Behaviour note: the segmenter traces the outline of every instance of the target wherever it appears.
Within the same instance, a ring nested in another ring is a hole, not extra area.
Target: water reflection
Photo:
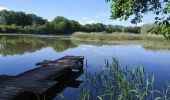
[[[11,55],[21,55],[25,53],[32,53],[43,48],[49,47],[53,48],[56,52],[61,52],[70,48],[73,48],[77,46],[78,45],[76,45],[70,40],[53,39],[48,39],[39,37],[29,36],[8,36],[4,35],[6,36],[1,36],[0,39],[0,55],[4,56]]]
[[[113,43],[109,44],[109,43],[90,42],[67,40],[60,39],[39,37],[29,36],[0,36],[0,75],[11,75],[13,76],[34,68],[36,63],[45,60],[54,60],[62,57],[68,55],[84,56],[87,60],[88,67],[88,71],[92,72],[96,72],[101,68],[103,67],[105,58],[108,58],[109,62],[112,62],[112,57],[116,57],[119,61],[122,66],[126,65],[126,63],[130,67],[135,66],[139,66],[144,65],[146,69],[147,72],[152,75],[153,73],[155,76],[156,83],[157,88],[161,88],[165,85],[167,80],[169,80],[170,76],[170,61],[169,63],[170,56],[170,52],[168,49],[164,50],[162,50],[159,48],[151,48],[147,46],[146,46],[130,44],[123,45],[125,44]],[[63,95],[65,96],[66,100],[74,100],[76,99],[79,92],[79,90],[76,90],[72,88],[66,88]],[[78,79],[82,80],[85,79],[83,75]],[[70,94],[72,95],[72,99],[70,98]]]
[[[99,42],[94,42],[80,41],[76,41],[67,39],[59,39],[55,37],[53,38],[45,38],[41,36],[21,35],[1,35],[0,38],[0,54],[1,56],[14,55],[23,55],[25,53],[32,53],[42,49],[43,48],[51,47],[52,48],[57,52],[62,52],[68,49],[77,47],[78,46],[81,44],[92,45],[96,46],[111,45],[118,45],[118,46],[122,45],[120,42],[120,44],[117,42],[113,43]],[[155,49],[152,45],[151,49],[149,45],[147,48],[146,44],[143,48],[154,51],[157,50],[159,50],[160,49],[155,46]],[[124,44],[123,46],[125,46]]]

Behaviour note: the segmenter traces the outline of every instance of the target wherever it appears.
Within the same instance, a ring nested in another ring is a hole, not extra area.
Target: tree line
[[[128,26],[130,27],[126,27],[118,25],[106,25],[101,23],[97,23],[82,25],[77,21],[73,20],[70,20],[64,17],[60,16],[55,17],[52,21],[48,21],[48,20],[34,14],[27,14],[23,12],[19,12],[3,10],[4,11],[0,11],[0,32],[3,33],[14,33],[39,34],[70,34],[78,31],[85,32],[101,32],[106,31],[107,33],[118,32],[134,33],[137,34],[141,33],[141,27],[136,26],[134,27]]]

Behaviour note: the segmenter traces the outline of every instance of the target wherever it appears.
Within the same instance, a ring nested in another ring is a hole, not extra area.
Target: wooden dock
[[[36,64],[38,67],[34,69],[30,70],[16,76],[3,81],[0,81],[0,100],[36,100],[38,96],[38,98],[47,98],[44,100],[52,99],[54,93],[54,96],[55,94],[60,92],[66,87],[72,84],[73,87],[74,85],[73,86],[74,81],[76,84],[82,83],[74,80],[81,75],[83,71],[83,61],[84,57],[80,56],[66,56],[64,57],[54,61],[44,61]]]

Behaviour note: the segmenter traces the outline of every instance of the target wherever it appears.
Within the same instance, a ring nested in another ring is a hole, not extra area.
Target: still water
[[[136,66],[145,66],[146,72],[150,74],[150,75],[154,74],[155,76],[156,84],[158,88],[162,88],[170,78],[170,50],[164,50],[158,49],[156,50],[142,47],[141,45],[111,45],[99,43],[97,44],[92,43],[80,42],[70,40],[62,39],[54,37],[54,38],[50,37],[46,38],[42,36],[26,36],[22,35],[22,36],[0,35],[0,75],[5,75],[14,76],[18,74],[22,73],[28,70],[35,68],[35,63],[45,60],[54,60],[62,57],[68,55],[84,56],[87,61],[88,70],[92,72],[96,72],[103,67],[104,63],[104,59],[108,59],[111,63],[112,59],[113,56],[118,59],[121,66],[128,65],[129,67]],[[63,94],[66,100],[70,100],[70,96],[72,96],[72,100],[76,99],[79,93],[80,88],[69,88],[69,87],[64,90]],[[83,80],[83,75],[79,77],[79,80]]]

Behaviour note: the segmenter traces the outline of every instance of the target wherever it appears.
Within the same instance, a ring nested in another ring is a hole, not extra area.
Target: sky
[[[53,20],[56,16],[63,16],[69,19],[75,20],[80,22],[81,24],[100,23],[116,25],[130,26],[134,26],[134,24],[132,24],[131,25],[130,20],[125,21],[115,20],[111,20],[110,17],[111,13],[110,12],[110,4],[105,2],[105,0],[0,0],[0,10],[4,9],[16,11],[22,11],[28,13],[33,13],[44,18],[49,20]],[[153,14],[148,14],[143,18],[143,22],[139,23],[138,26],[149,23],[153,23],[154,22],[154,18]]]

